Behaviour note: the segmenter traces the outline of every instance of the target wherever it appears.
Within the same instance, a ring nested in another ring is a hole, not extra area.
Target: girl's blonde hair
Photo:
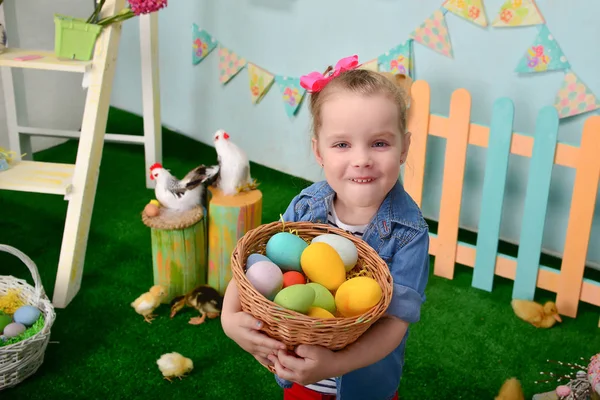
[[[374,71],[363,69],[354,69],[345,71],[330,81],[321,91],[317,92],[311,93],[309,107],[312,117],[312,131],[315,138],[318,138],[318,133],[322,124],[321,109],[329,94],[338,91],[347,91],[368,96],[368,95],[383,94],[387,96],[396,104],[398,112],[398,126],[401,134],[405,134],[407,125],[407,112],[410,101],[410,87],[412,83],[411,79],[405,75]],[[325,71],[325,75],[330,71],[331,66]]]

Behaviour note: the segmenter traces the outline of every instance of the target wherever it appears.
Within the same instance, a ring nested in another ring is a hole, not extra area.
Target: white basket
[[[43,363],[45,352],[50,336],[50,331],[55,319],[54,307],[44,291],[37,267],[31,259],[18,250],[10,246],[0,244],[0,250],[15,255],[27,266],[34,279],[35,287],[31,286],[24,280],[9,276],[0,276],[0,295],[5,295],[10,289],[20,289],[20,295],[25,304],[37,307],[44,317],[44,326],[42,330],[29,338],[7,346],[0,347],[0,390],[12,387],[34,374]]]

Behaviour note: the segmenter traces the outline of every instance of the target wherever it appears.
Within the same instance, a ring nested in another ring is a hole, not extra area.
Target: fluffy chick
[[[137,313],[143,316],[145,321],[149,323],[156,317],[153,315],[153,311],[160,305],[162,300],[166,296],[167,292],[166,288],[160,285],[155,285],[150,288],[149,291],[141,295],[135,300],[131,304]]]
[[[171,382],[171,378],[177,377],[181,380],[185,375],[193,370],[193,363],[191,359],[187,358],[176,352],[168,353],[162,355],[156,362],[160,371],[165,379]]]
[[[563,322],[559,314],[555,303],[551,301],[546,302],[543,306],[540,304],[533,301],[515,299],[510,303],[516,315],[521,319],[532,324],[534,326],[538,328],[550,328],[557,322]]]
[[[522,388],[520,382],[515,378],[511,378],[506,380],[502,386],[499,392],[498,396],[495,397],[495,400],[525,400]]]

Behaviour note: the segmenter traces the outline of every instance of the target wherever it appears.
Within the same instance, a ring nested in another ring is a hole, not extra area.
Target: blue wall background
[[[198,65],[194,66],[191,59],[192,24],[196,23],[225,45],[250,61],[276,74],[299,76],[314,70],[319,70],[345,56],[357,53],[361,61],[367,61],[408,39],[408,34],[442,5],[442,0],[326,0],[175,0],[159,13],[160,35],[160,76],[163,125],[210,145],[215,130],[222,128],[229,131],[235,141],[245,148],[251,160],[290,174],[315,181],[324,178],[310,153],[309,116],[305,104],[294,119],[287,118],[276,84],[257,106],[250,102],[247,68],[225,86],[219,82],[217,49]],[[502,28],[480,27],[447,12],[446,17],[455,58],[447,58],[416,43],[414,49],[416,78],[428,81],[432,89],[432,112],[447,115],[452,91],[464,87],[473,95],[472,122],[489,125],[493,101],[506,95],[515,102],[515,131],[533,133],[537,111],[552,102],[565,74],[559,71],[521,76],[512,71],[537,35],[537,27]],[[575,73],[600,97],[600,26],[595,18],[600,14],[600,0],[582,0],[570,2],[554,0],[539,0],[537,4],[550,31],[556,39]],[[111,105],[139,114],[142,110],[140,72],[139,33],[137,21],[129,20],[124,26]],[[549,253],[562,253],[569,212],[574,170],[555,166],[543,244]],[[510,161],[501,233],[505,240],[518,243],[527,177],[528,159],[514,155]],[[485,149],[470,147],[467,165],[461,216],[462,227],[473,229],[477,227],[485,161]],[[430,138],[423,209],[427,217],[436,219],[438,215],[443,165],[444,139]],[[593,113],[561,120],[559,140],[578,145],[584,120]],[[600,206],[597,206],[588,258],[591,265],[598,268],[600,261],[600,227]],[[493,20],[504,0],[483,0],[488,23]]]

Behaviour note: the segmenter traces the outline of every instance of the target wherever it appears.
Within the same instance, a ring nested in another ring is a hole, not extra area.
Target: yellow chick
[[[183,376],[193,370],[193,363],[191,359],[187,358],[176,352],[163,354],[157,361],[157,364],[164,378],[165,379],[171,382],[171,378],[177,377],[181,380]]]
[[[555,303],[551,301],[546,302],[543,306],[540,304],[533,301],[514,299],[511,303],[513,309],[516,315],[523,320],[530,323],[534,326],[540,328],[550,328],[557,322],[563,322],[559,314]]]
[[[498,396],[495,397],[495,400],[525,400],[524,394],[520,382],[515,378],[511,378],[506,380],[502,386],[499,392]]]
[[[139,296],[131,305],[135,310],[139,314],[143,316],[146,322],[151,323],[155,316],[153,312],[161,303],[162,299],[166,296],[167,292],[166,288],[160,285],[155,285],[150,288],[149,291]]]

